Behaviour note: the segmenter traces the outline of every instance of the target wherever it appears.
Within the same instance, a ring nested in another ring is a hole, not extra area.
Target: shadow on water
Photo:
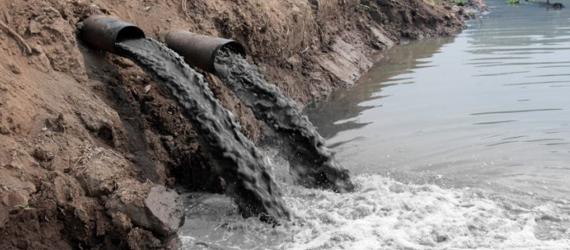
[[[326,138],[332,138],[342,131],[362,128],[372,123],[370,122],[360,122],[355,119],[358,115],[367,110],[377,108],[378,106],[363,104],[364,102],[383,98],[390,97],[382,94],[384,88],[401,84],[414,84],[413,78],[407,77],[396,77],[410,72],[414,69],[430,67],[429,63],[421,60],[430,57],[434,54],[439,52],[440,48],[446,44],[453,42],[454,37],[449,37],[410,43],[409,45],[397,46],[387,51],[381,61],[365,75],[348,91],[342,89],[334,92],[326,99],[331,101],[324,101],[310,104],[305,111],[315,125],[316,124],[322,136]]]

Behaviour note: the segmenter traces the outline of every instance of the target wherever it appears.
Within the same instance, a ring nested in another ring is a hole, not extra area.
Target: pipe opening
[[[189,65],[200,68],[211,73],[218,74],[215,64],[216,60],[219,55],[220,51],[228,50],[246,57],[246,50],[239,42],[229,39],[222,38],[203,35],[185,31],[173,31],[166,34],[165,41],[168,47],[175,51],[183,57]]]
[[[237,53],[245,57],[246,56],[246,52],[244,47],[239,43],[234,41],[230,41],[227,43],[222,45],[216,52],[215,58],[216,56],[217,58],[217,52],[221,50],[229,50],[232,52]]]
[[[116,49],[116,44],[127,40],[140,39],[145,38],[145,34],[140,28],[133,24],[121,20],[116,17],[100,15],[94,15],[84,20],[80,32],[80,36],[83,41],[92,48],[106,51],[114,53],[121,53]]]
[[[119,31],[115,40],[115,43],[119,43],[127,40],[140,39],[145,38],[145,35],[143,31],[139,28],[135,26],[127,26]]]

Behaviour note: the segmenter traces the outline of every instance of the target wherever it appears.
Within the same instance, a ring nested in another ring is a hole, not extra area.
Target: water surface
[[[473,185],[493,183],[515,190],[560,199],[569,199],[570,190],[570,13],[565,10],[559,11],[549,10],[542,5],[525,3],[520,6],[509,6],[501,1],[490,1],[490,14],[469,22],[469,28],[455,38],[421,41],[392,49],[355,87],[332,94],[330,99],[309,110],[310,117],[336,153],[337,159],[354,173],[376,173],[382,170],[406,171],[416,173],[429,173],[452,178],[463,184]]]

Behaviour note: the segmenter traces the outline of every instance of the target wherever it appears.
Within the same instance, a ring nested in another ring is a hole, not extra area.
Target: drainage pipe
[[[241,44],[234,40],[202,35],[185,31],[174,31],[168,33],[165,37],[165,41],[168,47],[172,49],[179,54],[182,55],[187,63],[192,66],[197,67],[214,74],[218,73],[214,64],[219,51],[226,48],[232,50],[236,53],[246,56],[245,48]]]
[[[80,31],[80,36],[83,41],[93,48],[114,53],[119,53],[116,47],[116,44],[126,40],[145,38],[145,34],[140,28],[133,24],[121,20],[116,17],[100,15],[94,15],[84,20],[83,25]]]

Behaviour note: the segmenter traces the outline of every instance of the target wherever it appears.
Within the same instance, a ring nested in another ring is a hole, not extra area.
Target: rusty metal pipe
[[[121,20],[116,17],[100,15],[94,15],[84,20],[83,25],[80,31],[80,36],[83,41],[93,48],[103,50],[114,53],[119,53],[116,47],[116,44],[125,40],[145,38],[145,34],[140,28],[133,24]]]
[[[231,50],[244,56],[246,56],[245,48],[241,44],[234,40],[202,35],[185,31],[175,31],[168,33],[165,37],[165,41],[167,46],[182,56],[189,65],[203,69],[211,73],[217,74],[216,69],[214,65],[218,52],[222,49],[226,48]]]

